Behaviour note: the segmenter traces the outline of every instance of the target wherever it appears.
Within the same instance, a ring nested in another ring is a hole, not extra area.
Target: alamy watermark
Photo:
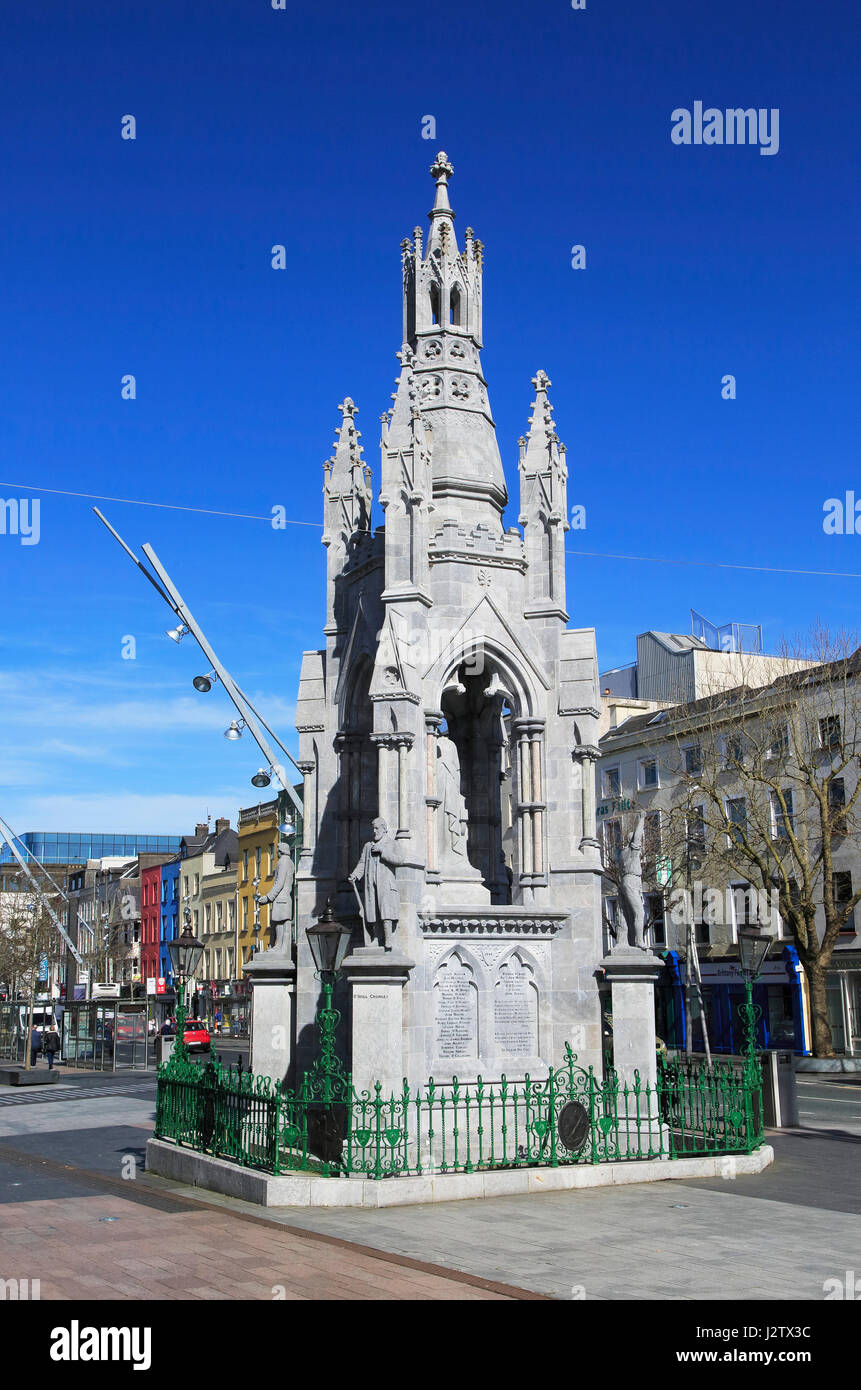
[[[687,108],[675,108],[671,114],[671,141],[677,145],[759,145],[761,155],[775,155],[779,150],[779,108],[704,108],[702,101],[694,101],[692,111]]]
[[[23,498],[0,499],[0,535],[18,536],[22,545],[37,545],[40,539],[40,500]]]

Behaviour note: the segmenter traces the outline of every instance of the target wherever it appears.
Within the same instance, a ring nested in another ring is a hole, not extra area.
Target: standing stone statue
[[[261,896],[255,892],[255,900],[259,903],[271,903],[270,921],[275,930],[275,940],[269,950],[273,954],[287,955],[291,949],[287,931],[293,919],[293,893],[294,871],[289,844],[283,840],[279,843],[277,865],[273,886],[269,893]]]
[[[438,779],[437,784],[443,827],[443,852],[466,856],[468,823],[466,804],[460,787],[460,766],[457,748],[453,740],[446,735],[440,735],[436,742]]]
[[[393,935],[400,913],[400,901],[395,871],[399,863],[397,848],[384,819],[378,818],[372,822],[373,839],[365,843],[358,863],[350,876],[362,913],[366,945],[378,944],[388,951],[393,949]]]
[[[627,929],[628,945],[646,950],[644,935],[645,918],[642,885],[642,867],[641,858],[645,816],[641,813],[638,817],[627,844],[618,851],[617,856],[620,878],[620,895],[622,910]]]

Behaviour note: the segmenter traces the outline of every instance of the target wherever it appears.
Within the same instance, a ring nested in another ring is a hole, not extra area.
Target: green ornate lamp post
[[[203,944],[194,937],[191,928],[191,912],[187,906],[184,910],[184,925],[182,934],[167,945],[175,978],[177,982],[177,1035],[175,1050],[178,1056],[188,1060],[188,1054],[185,1038],[186,1009],[185,1004],[185,984],[194,974],[204,950]]]
[[[352,933],[350,929],[334,919],[331,903],[327,902],[325,910],[315,925],[306,929],[306,935],[322,985],[323,1002],[317,1016],[320,1050],[320,1056],[312,1068],[309,1079],[313,1090],[319,1093],[319,1100],[330,1101],[339,1098],[346,1081],[336,1054],[336,1032],[341,1016],[332,1003],[334,981],[349,947]]]
[[[738,934],[740,972],[744,980],[746,993],[744,1009],[744,1021],[746,1066],[752,1070],[756,1063],[756,1024],[760,1011],[753,1005],[753,985],[760,976],[772,939],[757,927],[750,926],[740,928]]]

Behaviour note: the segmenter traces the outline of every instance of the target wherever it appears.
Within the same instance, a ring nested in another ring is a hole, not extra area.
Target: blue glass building
[[[140,853],[179,853],[181,836],[87,832],[47,832],[29,831],[17,837],[16,843],[26,861],[29,853],[46,865],[82,863],[87,860],[113,856],[133,858]],[[11,849],[4,841],[0,847],[0,864],[15,863]]]

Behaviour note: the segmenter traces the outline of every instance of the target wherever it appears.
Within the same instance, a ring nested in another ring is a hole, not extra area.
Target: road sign
[[[656,881],[659,886],[666,886],[671,882],[672,872],[672,866],[670,858],[658,858],[656,861]]]

